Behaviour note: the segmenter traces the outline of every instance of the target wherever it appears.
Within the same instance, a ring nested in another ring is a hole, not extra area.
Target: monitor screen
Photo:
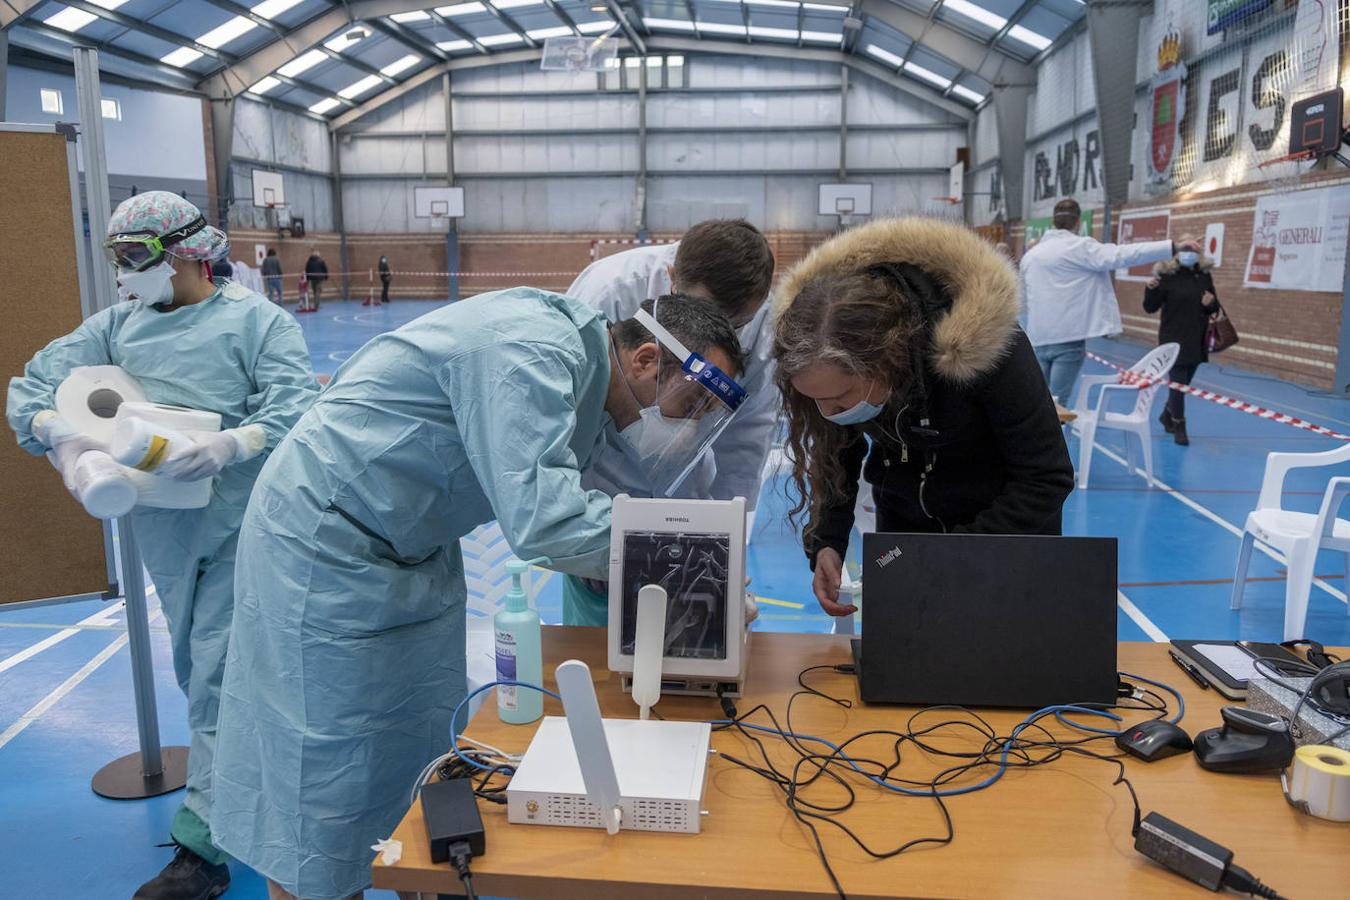
[[[685,533],[644,531],[624,534],[622,581],[622,626],[619,651],[629,656],[634,653],[638,591],[648,584],[658,584],[667,591],[667,607],[664,658],[718,660],[727,659],[730,535],[723,533]]]

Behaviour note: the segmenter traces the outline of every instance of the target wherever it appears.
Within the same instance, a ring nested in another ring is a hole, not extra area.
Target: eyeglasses
[[[186,225],[161,235],[149,230],[111,234],[103,245],[109,261],[122,271],[139,272],[149,268],[161,260],[168,248],[179,243],[204,229],[207,225],[206,220],[200,216]]]

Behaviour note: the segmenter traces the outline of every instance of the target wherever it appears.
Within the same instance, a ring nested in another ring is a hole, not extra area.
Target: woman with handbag
[[[1211,316],[1221,312],[1210,271],[1213,262],[1195,251],[1181,250],[1170,260],[1155,264],[1153,279],[1147,283],[1142,307],[1149,313],[1161,312],[1158,343],[1175,342],[1181,347],[1169,377],[1172,382],[1189,385],[1201,363],[1208,361],[1207,332]],[[1175,444],[1189,446],[1184,409],[1185,394],[1172,388],[1160,418],[1165,431],[1173,435]]]

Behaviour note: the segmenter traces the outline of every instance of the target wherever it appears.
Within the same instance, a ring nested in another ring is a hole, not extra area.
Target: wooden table
[[[951,845],[912,850],[890,860],[873,860],[828,824],[820,826],[829,857],[849,897],[1165,897],[1214,895],[1150,862],[1132,849],[1132,805],[1123,786],[1113,786],[1115,765],[1087,758],[1067,757],[1039,768],[1010,771],[990,789],[948,800],[956,835]],[[706,815],[700,835],[659,834],[508,824],[504,806],[481,802],[488,852],[471,863],[478,893],[521,898],[816,898],[835,895],[804,828],[785,810],[782,792],[759,777],[714,756],[705,797]],[[1131,758],[1125,763],[1145,814],[1154,810],[1234,850],[1236,862],[1289,898],[1337,895],[1350,883],[1350,826],[1302,816],[1285,803],[1276,776],[1238,776],[1207,773],[1187,754],[1148,764]],[[801,668],[850,661],[846,636],[754,633],[750,680],[740,711],[765,702],[780,716]],[[911,838],[942,833],[942,820],[932,799],[900,797],[866,784],[843,820],[875,848],[891,848]],[[393,835],[404,843],[401,863],[373,868],[374,887],[406,892],[463,894],[449,865],[430,863],[420,804],[412,808]],[[579,657],[590,665],[605,715],[635,718],[637,709],[605,667],[604,631],[545,626],[543,646],[549,685],[557,662]],[[1119,668],[1168,683],[1184,693],[1187,706],[1183,726],[1193,734],[1218,724],[1222,696],[1202,690],[1167,658],[1163,644],[1121,643]],[[811,696],[794,705],[794,726],[801,732],[837,740],[874,727],[902,728],[910,709],[856,705],[850,710]],[[467,733],[509,751],[524,751],[535,727],[505,725],[489,699]],[[657,707],[666,718],[722,719],[714,700],[667,697]],[[853,677],[826,671],[811,674],[810,683],[829,694],[858,699]],[[713,733],[714,748],[748,760],[754,755],[745,737],[725,731]],[[909,749],[901,776],[926,778],[942,764]],[[994,711],[985,716],[1004,735],[1026,715],[1021,711]],[[859,754],[889,755],[890,741],[861,745]],[[943,749],[967,749],[961,738],[944,738]],[[560,704],[548,699],[546,714],[561,714]],[[1110,740],[1091,745],[1105,753],[1115,749]],[[828,790],[814,796],[821,801],[839,796]]]

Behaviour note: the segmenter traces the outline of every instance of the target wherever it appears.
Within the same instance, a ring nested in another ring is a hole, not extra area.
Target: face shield
[[[663,353],[657,367],[655,401],[641,408],[638,420],[624,429],[620,435],[637,456],[640,464],[649,477],[655,496],[672,496],[700,463],[746,399],[746,391],[732,378],[702,356],[689,350],[648,312],[639,309],[635,317],[678,362],[678,367]],[[654,304],[653,313],[659,308],[659,300]]]

